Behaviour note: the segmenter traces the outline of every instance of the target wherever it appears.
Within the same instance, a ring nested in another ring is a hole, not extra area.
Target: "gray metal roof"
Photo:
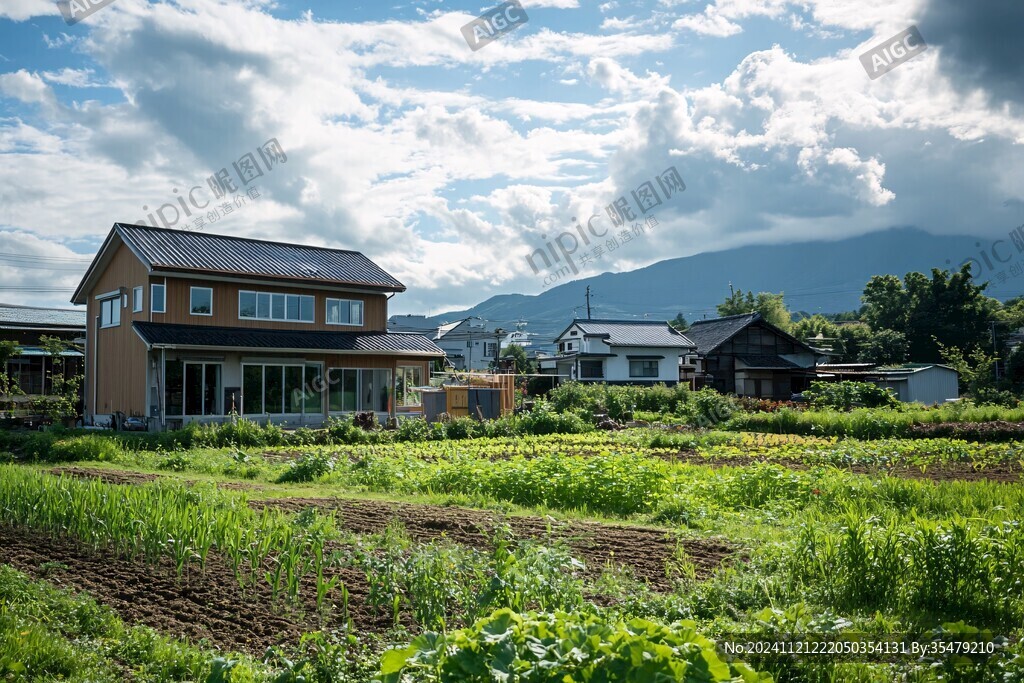
[[[234,276],[288,279],[320,284],[350,285],[387,291],[405,291],[404,285],[359,252],[252,239],[207,233],[158,228],[118,223],[113,228],[135,253],[154,270],[208,272]]]
[[[574,321],[573,324],[579,327],[585,335],[593,335],[605,337],[608,344],[614,346],[672,347],[677,348],[692,348],[695,344],[684,335],[673,328],[665,321],[630,320],[604,320],[584,319]],[[564,330],[559,339],[565,334]]]
[[[32,307],[9,304],[0,304],[0,326],[7,328],[45,328],[80,329],[84,331],[86,327],[86,309],[76,310]]]
[[[749,313],[713,319],[695,321],[685,333],[696,344],[698,354],[706,355],[730,339],[761,316],[757,313]]]
[[[185,347],[274,349],[291,349],[307,351],[340,352],[373,352],[418,355],[444,355],[443,351],[423,335],[404,333],[275,330],[196,325],[183,325],[134,321],[131,326],[148,345]]]

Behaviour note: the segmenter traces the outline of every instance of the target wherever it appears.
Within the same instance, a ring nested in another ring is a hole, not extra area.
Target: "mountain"
[[[932,268],[953,269],[972,256],[984,272],[978,280],[992,280],[987,294],[1002,299],[1024,293],[1024,278],[1019,277],[1022,261],[998,263],[980,252],[992,252],[992,242],[969,236],[936,236],[916,228],[894,228],[836,241],[822,240],[788,244],[754,245],[666,260],[626,273],[606,273],[569,282],[536,295],[507,294],[495,296],[471,308],[433,316],[430,320],[439,323],[477,315],[496,326],[514,330],[516,320],[528,320],[527,331],[535,336],[534,346],[550,347],[551,341],[575,317],[586,317],[585,289],[591,287],[591,316],[595,318],[638,319],[671,319],[681,312],[689,320],[716,316],[715,306],[728,295],[730,282],[737,289],[783,293],[791,311],[831,313],[858,309],[865,284],[875,274],[903,275],[915,271],[929,273]],[[1011,260],[1020,255],[1007,240],[995,252]],[[1001,270],[1009,276],[1000,284],[998,274]],[[982,260],[996,267],[987,269]]]

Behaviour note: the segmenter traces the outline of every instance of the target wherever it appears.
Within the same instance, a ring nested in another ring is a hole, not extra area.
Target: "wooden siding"
[[[331,331],[387,331],[387,299],[385,295],[359,294],[342,291],[330,291],[296,287],[284,287],[201,280],[186,278],[167,277],[166,300],[166,313],[153,313],[153,322],[250,328]],[[313,323],[239,319],[239,291],[254,291],[275,293],[312,295],[316,297]],[[326,325],[326,298],[359,300],[364,302],[364,322],[363,326]],[[213,288],[213,315],[208,316],[190,314],[190,288],[199,286]],[[155,284],[164,283],[164,277],[153,277],[150,281]]]
[[[148,277],[147,269],[125,245],[120,244],[109,264],[88,295],[87,308],[87,330],[85,402],[87,415],[108,414],[117,411],[130,415],[143,415],[146,408],[146,381],[147,371],[145,346],[131,328],[132,320],[148,320],[149,292],[145,290],[143,312],[133,313],[132,291],[135,286],[147,287]],[[95,299],[96,295],[119,290],[128,297],[127,306],[122,306],[120,326],[99,329],[100,302]]]

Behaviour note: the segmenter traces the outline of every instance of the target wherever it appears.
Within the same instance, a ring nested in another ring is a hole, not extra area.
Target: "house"
[[[696,345],[696,353],[688,361],[693,370],[696,386],[710,386],[723,393],[732,393],[741,396],[787,400],[795,393],[803,390],[815,376],[815,366],[820,354],[813,348],[763,319],[758,312],[695,321],[685,333]]]
[[[0,303],[0,341],[10,341],[18,344],[18,353],[8,361],[4,370],[26,396],[19,399],[27,402],[34,397],[45,395],[50,391],[49,376],[52,370],[52,360],[40,341],[43,336],[56,337],[72,343],[84,341],[86,329],[85,311],[34,307]],[[61,353],[65,360],[64,372],[70,376],[82,371],[83,354],[74,348],[69,348]]]
[[[504,331],[492,328],[481,318],[471,317],[440,325],[429,323],[426,317],[421,315],[396,315],[388,319],[388,330],[393,331],[404,331],[417,333],[429,337],[445,354],[450,365],[457,370],[487,371],[500,356],[501,342],[505,335]]]
[[[316,426],[329,416],[358,411],[373,411],[383,416],[418,410],[418,394],[405,389],[426,383],[430,362],[444,354],[433,342],[419,334],[389,333],[386,328],[388,299],[406,287],[359,252],[117,223],[113,226],[74,294],[71,302],[86,306],[88,326],[86,336],[85,421],[105,423],[122,416],[147,416],[152,427],[171,428],[193,421],[220,421],[235,413],[257,421]]]
[[[558,354],[540,361],[541,371],[584,382],[602,382],[610,384],[628,384],[649,385],[657,383],[672,385],[679,383],[679,369],[681,358],[694,350],[695,344],[664,321],[632,320],[605,320],[579,319],[573,321],[555,340]]]
[[[880,367],[870,363],[857,363],[853,364],[840,364],[818,365],[819,379],[836,381],[845,380],[869,382],[891,390],[901,402],[918,402],[928,405],[939,404],[959,398],[959,373],[954,369],[943,364],[911,363],[898,366]]]

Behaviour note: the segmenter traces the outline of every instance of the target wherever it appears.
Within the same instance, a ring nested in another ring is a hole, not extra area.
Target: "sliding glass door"
[[[165,413],[170,416],[223,416],[222,367],[221,363],[185,362],[178,360],[166,362],[165,373]]]
[[[242,388],[243,402],[242,410],[244,415],[323,415],[322,384],[322,366],[318,363],[283,365],[243,364],[242,374],[243,384]]]
[[[331,368],[328,375],[329,407],[331,412],[352,412],[359,411],[390,412],[391,371],[387,369],[353,369]]]

